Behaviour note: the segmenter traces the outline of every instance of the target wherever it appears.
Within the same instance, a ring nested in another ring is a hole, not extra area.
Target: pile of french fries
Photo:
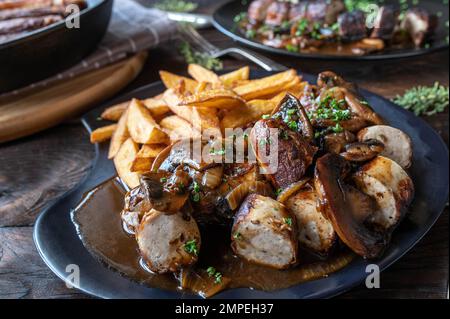
[[[270,114],[285,95],[289,93],[299,96],[303,90],[305,84],[293,69],[259,79],[250,79],[248,66],[226,74],[219,75],[197,64],[189,64],[188,73],[192,78],[185,77],[165,71],[160,71],[160,77],[166,88],[162,94],[143,100],[136,99],[109,107],[101,115],[102,119],[118,123],[98,128],[91,133],[91,143],[101,143],[111,138],[108,157],[113,160],[119,176],[131,189],[139,185],[139,175],[150,170],[156,156],[169,145],[181,139],[201,137],[203,131],[212,129],[223,132],[225,128],[243,127],[259,119],[266,114]]]

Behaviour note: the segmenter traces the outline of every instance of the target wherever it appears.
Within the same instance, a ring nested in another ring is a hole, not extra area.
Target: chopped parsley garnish
[[[225,150],[224,148],[217,150],[216,150],[213,148],[211,148],[209,152],[212,155],[223,155],[225,154]]]
[[[262,114],[262,119],[269,119],[270,117],[270,115],[268,114],[264,114],[263,116]]]
[[[194,240],[187,241],[184,245],[184,250],[188,253],[197,256],[198,254],[198,250],[197,243],[196,239],[192,239]]]
[[[217,284],[222,282],[222,274],[215,269],[214,267],[208,267],[207,270],[206,270],[209,277],[214,277],[214,283],[216,283]]]
[[[335,133],[339,133],[343,132],[343,130],[342,126],[338,123],[336,123],[336,124],[333,128],[333,132]]]
[[[246,31],[246,37],[250,39],[253,39],[256,35],[256,31],[252,29],[250,29]]]
[[[283,218],[283,220],[288,226],[292,226],[292,222],[293,224],[292,218],[288,217],[287,218]]]
[[[275,191],[275,195],[277,196],[281,194],[283,190],[284,189],[280,188]]]
[[[288,140],[289,139],[289,135],[287,131],[285,130],[281,130],[280,135],[281,139],[286,140]]]
[[[163,183],[167,182],[167,178],[166,177],[162,177],[161,179],[160,177],[160,182]]]
[[[243,21],[247,18],[247,13],[245,12],[241,12],[235,16],[234,19],[233,19],[235,23],[239,23]]]
[[[338,100],[329,95],[319,101],[317,109],[313,112],[308,113],[308,117],[313,118],[327,120],[331,120],[337,123],[341,121],[350,119],[351,115],[350,110],[344,108],[346,104],[345,100]]]
[[[233,235],[233,238],[238,240],[242,238],[242,237],[241,233],[237,232],[236,231]]]
[[[192,185],[192,189],[193,188],[191,197],[194,202],[199,202],[201,198],[200,195],[200,187],[196,181],[194,181]]]
[[[249,134],[245,133],[244,132],[243,137],[245,140],[248,139],[248,135]]]
[[[291,122],[287,122],[289,123],[287,124],[290,129],[293,130],[297,130],[298,128],[297,122],[295,121],[289,121]]]

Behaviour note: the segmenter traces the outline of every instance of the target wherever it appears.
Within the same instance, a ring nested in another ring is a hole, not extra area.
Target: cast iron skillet
[[[378,60],[410,57],[433,52],[448,47],[448,28],[445,23],[449,20],[448,4],[442,3],[446,0],[421,0],[417,6],[425,8],[430,12],[435,13],[439,13],[439,25],[436,31],[434,41],[428,48],[412,49],[387,49],[381,52],[362,56],[350,55],[346,56],[340,55],[332,55],[316,53],[300,53],[290,52],[284,49],[280,49],[268,46],[256,41],[246,38],[244,34],[238,30],[237,26],[233,20],[236,15],[244,11],[246,12],[249,4],[252,0],[247,0],[245,5],[243,0],[236,0],[227,3],[218,8],[213,15],[213,24],[218,30],[234,40],[248,46],[271,53],[303,58],[327,59],[338,60]],[[398,4],[400,0],[387,0],[383,3],[391,3]],[[409,4],[413,1],[408,0]]]
[[[382,271],[400,258],[425,235],[440,215],[447,201],[448,191],[449,160],[447,147],[440,137],[426,122],[383,98],[367,91],[361,90],[362,94],[380,115],[387,119],[390,124],[405,131],[412,138],[414,149],[414,158],[411,173],[416,189],[416,195],[410,211],[393,235],[392,242],[381,259],[368,262],[358,257],[345,268],[325,278],[300,284],[292,287],[271,292],[266,292],[244,288],[227,290],[218,294],[214,298],[321,298],[335,296],[363,282],[367,275],[365,271],[368,263],[377,263]],[[141,285],[132,281],[105,267],[86,250],[76,232],[75,227],[71,220],[70,212],[79,202],[83,194],[115,175],[115,170],[112,163],[107,157],[109,143],[103,143],[95,146],[96,156],[90,175],[78,186],[41,213],[34,227],[34,240],[41,257],[54,273],[64,280],[70,273],[66,272],[66,265],[75,264],[80,267],[80,282],[77,288],[91,295],[104,298],[198,298],[188,293],[161,290]],[[133,98],[144,98],[157,95],[165,89],[162,83],[158,82],[144,87],[116,99],[87,113],[83,118],[83,123],[88,131],[106,124],[96,119],[107,106]],[[267,76],[267,71],[252,72],[252,78]],[[306,81],[315,82],[317,77],[303,74]]]
[[[46,78],[72,66],[83,59],[87,55],[92,52],[105,33],[111,16],[113,0],[87,0],[88,7],[80,12],[80,28],[68,29],[64,21],[30,32],[20,38],[0,44],[0,93],[7,92]]]

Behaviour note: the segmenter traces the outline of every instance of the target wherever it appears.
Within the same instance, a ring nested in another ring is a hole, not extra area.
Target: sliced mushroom
[[[384,150],[384,145],[377,140],[372,139],[362,142],[356,142],[345,145],[345,151],[339,154],[347,160],[357,162],[367,161],[374,158]]]
[[[146,212],[150,211],[151,207],[150,201],[143,190],[140,185],[133,189],[128,192],[125,196],[125,203],[124,208],[121,213],[121,218],[125,226],[126,230],[130,233],[135,233],[136,230],[140,223],[142,218]]]
[[[244,201],[235,217],[232,232],[232,241],[231,246],[235,254],[250,262],[278,269],[284,269],[294,265],[297,261],[297,228],[295,216],[286,209],[283,205],[269,197],[265,197],[257,194],[251,194]]]
[[[344,88],[345,100],[352,111],[365,120],[372,124],[383,124],[384,122],[382,118],[378,114],[373,111],[369,105],[363,102],[352,92]]]
[[[277,158],[277,165],[275,171],[265,175],[271,182],[275,189],[282,189],[287,187],[291,184],[300,180],[304,175],[307,169],[312,163],[313,158],[317,148],[309,143],[298,133],[288,129],[280,120],[269,119],[258,121],[254,126],[250,135],[250,139],[253,149],[255,150],[258,162],[263,169],[274,163],[269,163],[265,160],[261,158],[261,152],[266,152],[270,147],[270,143],[273,143],[272,139],[276,138],[278,143]],[[279,134],[272,138],[270,129],[277,129]]]
[[[313,186],[308,184],[307,186],[288,199],[286,203],[286,206],[296,217],[298,229],[298,237],[300,245],[317,254],[325,256],[331,250],[337,238],[336,234],[330,221],[327,220],[318,209],[318,196]]]
[[[374,258],[379,256],[385,247],[389,239],[389,233],[385,233],[377,231],[367,226],[366,221],[376,209],[376,203],[371,197],[363,193],[345,182],[345,180],[350,170],[349,163],[339,155],[331,154],[326,154],[317,160],[315,172],[315,186],[319,199],[321,211],[331,223],[339,238],[351,249],[356,253],[366,258]]]
[[[345,148],[346,145],[355,141],[356,139],[355,135],[353,134],[349,131],[345,130],[344,132],[338,133],[334,133],[325,135],[324,140],[324,147],[326,151],[331,153],[338,154],[342,152]]]
[[[378,140],[384,144],[384,150],[379,154],[389,158],[395,161],[405,169],[410,167],[412,162],[412,155],[413,153],[412,142],[409,136],[401,130],[385,125],[375,125],[362,129],[357,136],[359,141],[366,141],[372,139]]]
[[[358,170],[353,177],[354,180],[361,190],[372,197],[376,200],[379,208],[370,218],[370,222],[375,224],[385,230],[392,230],[398,224],[405,214],[414,196],[414,186],[411,179],[401,166],[394,161],[386,157],[378,156]]]
[[[157,273],[175,272],[184,267],[194,264],[197,260],[201,245],[200,233],[196,223],[192,217],[178,213],[174,213],[170,214],[152,209],[149,213],[145,215],[138,229],[136,235],[137,242],[143,260],[150,270]]]

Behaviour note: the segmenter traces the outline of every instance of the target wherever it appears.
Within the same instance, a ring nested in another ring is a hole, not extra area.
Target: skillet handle
[[[288,69],[287,67],[276,62],[264,56],[250,50],[242,48],[232,47],[221,50],[213,55],[216,58],[229,54],[232,55],[236,55],[244,58],[256,64],[262,68],[267,71],[284,71]]]

